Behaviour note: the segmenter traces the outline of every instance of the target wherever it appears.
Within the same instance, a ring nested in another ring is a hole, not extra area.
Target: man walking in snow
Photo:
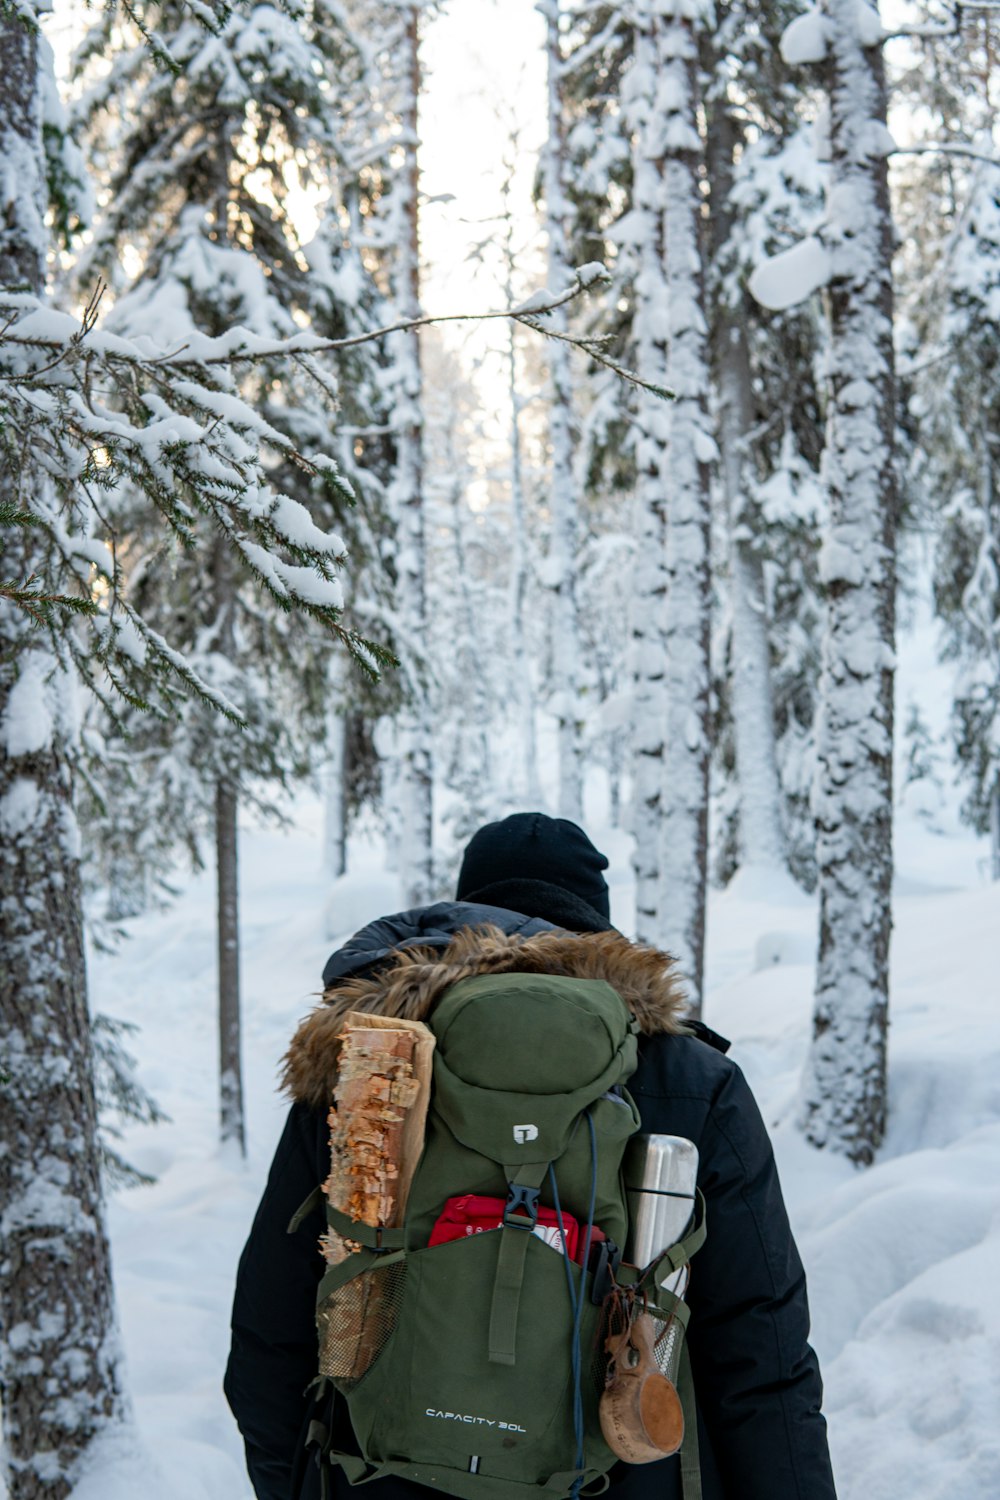
[[[789,1227],[768,1135],[747,1084],[717,1034],[678,1015],[680,991],[668,957],[624,940],[610,922],[605,858],[577,825],[539,813],[522,813],[480,828],[465,851],[455,899],[378,919],[330,957],[323,973],[325,1004],[336,1006],[338,985],[369,975],[370,1009],[379,1009],[379,975],[399,947],[429,948],[431,965],[446,957],[457,932],[490,926],[512,943],[559,929],[559,971],[604,978],[625,997],[640,1025],[639,1066],[628,1084],[646,1132],[685,1136],[699,1148],[699,1184],[707,1203],[708,1239],[696,1259],[687,1299],[691,1310],[688,1338],[697,1400],[703,1500],[835,1500],[816,1357],[809,1344],[805,1276]],[[311,1405],[304,1392],[316,1373],[315,1298],[324,1263],[315,1246],[325,1227],[320,1209],[294,1235],[286,1232],[293,1213],[329,1171],[327,1111],[330,1094],[324,1063],[309,1046],[306,1021],[285,1062],[293,1103],[239,1268],[225,1391],[245,1441],[248,1469],[258,1500],[316,1499],[320,1492],[319,1472],[304,1454]],[[615,1500],[680,1500],[680,1462],[675,1457],[642,1466],[617,1464],[610,1476]],[[375,1500],[422,1500],[423,1487],[395,1478],[374,1481]],[[462,960],[475,972],[477,939],[461,939]],[[331,1487],[338,1500],[349,1492],[346,1477],[334,1467]]]

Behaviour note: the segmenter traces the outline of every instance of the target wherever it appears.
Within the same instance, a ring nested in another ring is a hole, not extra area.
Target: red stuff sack
[[[432,1246],[501,1228],[506,1201],[498,1197],[468,1194],[448,1199],[433,1229],[428,1244]],[[579,1262],[584,1234],[576,1218],[564,1210],[562,1217],[566,1248],[554,1209],[539,1206],[536,1226],[532,1232],[559,1253],[568,1253],[570,1258]],[[591,1231],[591,1245],[606,1238],[596,1226]]]

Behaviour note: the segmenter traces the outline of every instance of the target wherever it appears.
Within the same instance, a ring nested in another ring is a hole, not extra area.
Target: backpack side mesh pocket
[[[351,1389],[367,1374],[389,1342],[395,1329],[405,1290],[406,1260],[400,1258],[385,1265],[378,1264],[331,1291],[317,1307],[316,1319],[319,1338],[319,1374],[338,1381],[343,1389]]]

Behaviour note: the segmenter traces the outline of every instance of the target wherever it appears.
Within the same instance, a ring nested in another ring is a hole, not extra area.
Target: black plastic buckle
[[[540,1188],[527,1186],[523,1184],[509,1183],[509,1196],[504,1209],[503,1224],[532,1231],[537,1226]],[[511,1217],[516,1214],[523,1214],[529,1222],[524,1222],[517,1218]]]
[[[612,1239],[604,1239],[595,1245],[591,1254],[592,1280],[591,1300],[596,1305],[601,1305],[612,1290],[615,1283],[615,1276],[622,1259],[622,1252]]]

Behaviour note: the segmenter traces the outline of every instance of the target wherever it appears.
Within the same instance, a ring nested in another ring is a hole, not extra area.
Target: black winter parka
[[[688,1339],[697,1395],[704,1500],[835,1500],[816,1357],[808,1343],[808,1314],[804,1273],[789,1226],[768,1136],[747,1083],[714,1034],[701,1027],[698,1034],[642,1036],[638,1069],[629,1084],[645,1131],[685,1136],[699,1147],[699,1183],[707,1204],[708,1239],[692,1266]],[[319,1475],[303,1448],[310,1413],[305,1391],[316,1372],[315,1296],[323,1264],[315,1246],[326,1225],[319,1210],[292,1236],[286,1232],[294,1212],[330,1170],[325,1110],[295,1103],[289,1114],[238,1272],[225,1391],[245,1441],[248,1471],[259,1500],[319,1500]],[[443,947],[458,930],[489,923],[527,938],[550,924],[495,908],[443,903],[373,923],[330,959],[323,974],[328,985],[377,966],[399,945]],[[616,1465],[608,1500],[682,1500],[677,1457],[645,1466]],[[403,1480],[383,1479],[364,1490],[374,1500],[425,1500],[430,1492]],[[336,1500],[347,1500],[350,1489],[339,1470],[333,1471]]]

